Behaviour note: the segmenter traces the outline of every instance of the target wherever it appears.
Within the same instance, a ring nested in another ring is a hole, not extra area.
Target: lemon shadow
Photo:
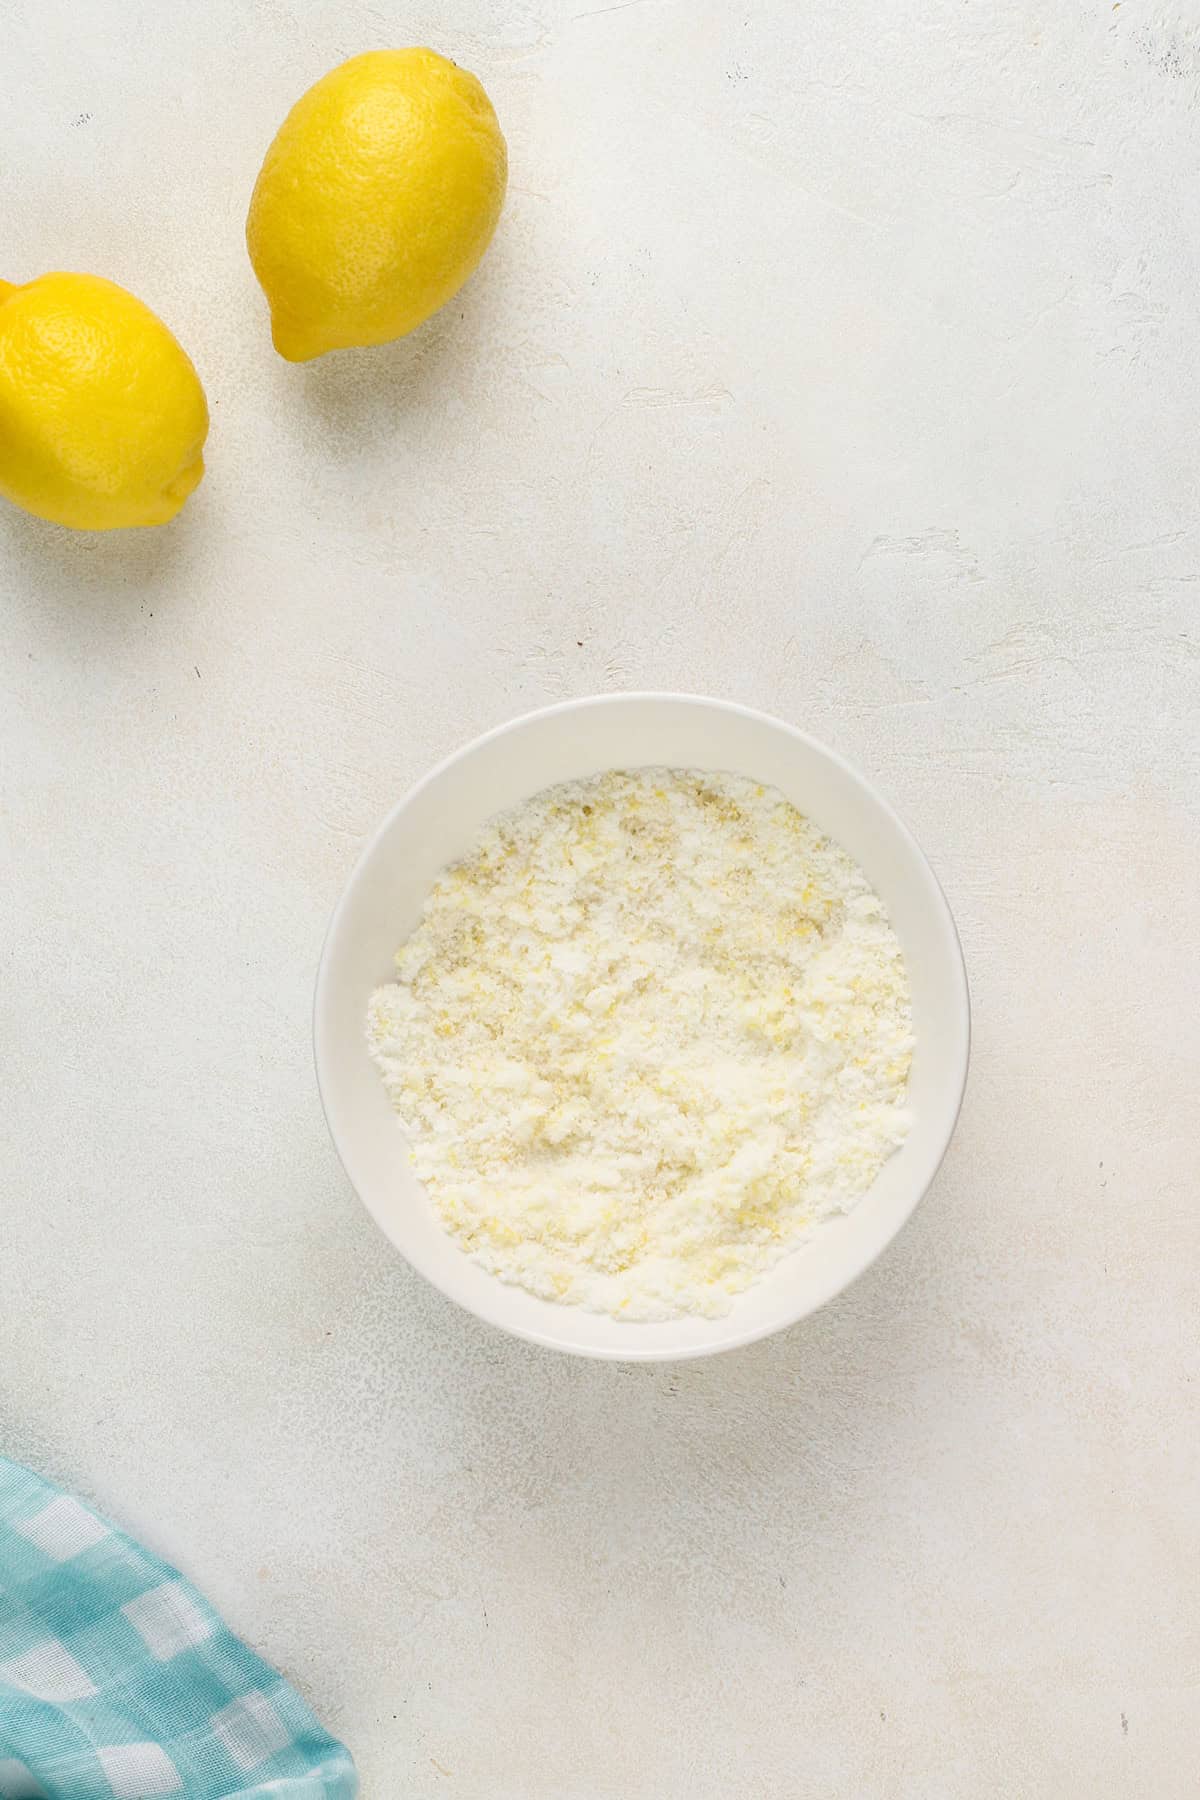
[[[320,421],[327,447],[339,453],[353,453],[404,421],[450,405],[476,389],[487,352],[492,312],[487,274],[481,270],[456,296],[415,331],[398,340],[379,346],[335,350],[287,372],[300,383],[306,408]]]
[[[165,608],[187,586],[177,578],[203,525],[200,518],[205,508],[194,498],[173,521],[158,526],[108,531],[78,531],[37,518],[8,503],[0,502],[0,557],[9,589],[18,590],[47,611],[58,611],[66,604],[85,604],[99,596],[104,604],[89,611],[89,626],[94,629],[106,619],[127,621],[129,614],[148,604],[154,609]]]

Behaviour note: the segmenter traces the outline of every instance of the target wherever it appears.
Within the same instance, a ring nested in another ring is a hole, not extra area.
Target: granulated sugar
[[[905,1097],[912,1042],[909,988],[900,948],[877,897],[853,859],[819,833],[779,792],[733,776],[648,768],[552,787],[486,827],[468,856],[442,873],[396,962],[398,979],[371,997],[368,1041],[409,1141],[413,1164],[445,1226],[485,1269],[544,1297],[632,1319],[718,1314],[822,1219],[853,1206],[907,1132]]]

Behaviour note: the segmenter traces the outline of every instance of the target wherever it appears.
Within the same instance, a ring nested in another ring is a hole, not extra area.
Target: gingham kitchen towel
[[[176,1794],[188,1800],[353,1800],[358,1785],[350,1753],[326,1734],[299,1696],[229,1631],[195,1590],[170,1568],[73,1499],[13,1462],[0,1458],[0,1800],[143,1800]]]

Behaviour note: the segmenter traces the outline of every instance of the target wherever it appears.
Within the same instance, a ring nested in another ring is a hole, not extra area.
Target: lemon
[[[274,346],[287,360],[304,361],[336,348],[379,344],[410,333],[454,295],[478,265],[498,223],[507,177],[507,151],[493,107],[477,78],[429,49],[366,52],[336,67],[305,93],[287,116],[267,153],[250,204],[246,235],[251,261],[269,302]]]
[[[167,327],[137,298],[112,282],[87,274],[50,273],[19,287],[0,281],[0,493],[28,512],[66,526],[93,530],[161,524],[174,516],[201,479],[208,414],[204,393],[192,363]]]

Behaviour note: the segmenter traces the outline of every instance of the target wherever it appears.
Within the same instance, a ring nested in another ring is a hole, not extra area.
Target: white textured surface
[[[4,1165],[0,1242],[0,1440],[174,1556],[354,1746],[369,1799],[708,1800],[761,1796],[1184,1800],[1198,1781],[1197,972],[1200,932],[1196,144],[1200,41],[1185,6],[660,0],[454,0],[400,10],[340,0],[180,7],[52,2],[5,9],[5,276],[76,265],[123,280],[162,312],[195,356],[214,406],[209,478],[176,527],[128,539],[78,539],[3,513]],[[780,1340],[673,1372],[558,1361],[474,1324],[405,1272],[350,1196],[327,1143],[309,1068],[308,995],[323,924],[360,839],[407,781],[470,733],[548,697],[632,684],[708,689],[784,713],[859,760],[910,820],[949,887],[973,976],[977,1031],[972,1089],[943,1178],[891,1254],[837,1305]],[[274,359],[239,235],[256,163],[288,102],[333,60],[374,43],[427,39],[461,57],[492,91],[511,144],[514,187],[497,246],[462,301],[407,345],[293,369]]]

